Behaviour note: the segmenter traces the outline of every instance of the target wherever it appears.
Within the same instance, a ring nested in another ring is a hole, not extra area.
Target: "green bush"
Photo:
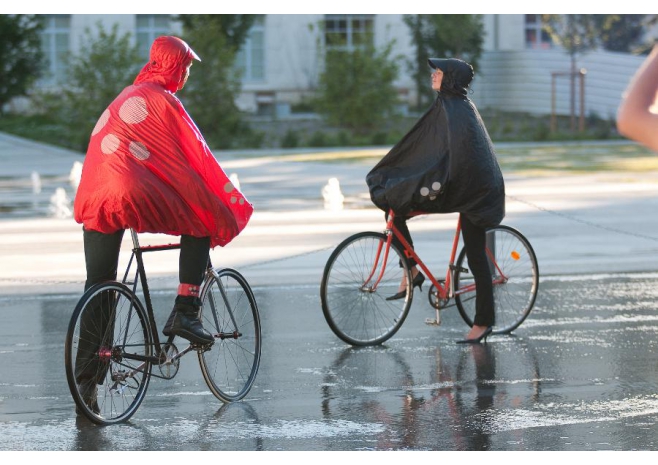
[[[385,145],[387,141],[387,133],[385,132],[379,131],[381,132],[377,132],[372,135],[372,144],[375,145]]]
[[[37,111],[55,118],[61,130],[62,145],[75,150],[86,151],[91,132],[102,112],[126,86],[131,84],[139,68],[140,62],[136,48],[131,44],[129,33],[119,37],[117,24],[108,33],[99,21],[97,35],[92,35],[91,30],[86,28],[79,55],[68,58],[69,72],[66,83],[62,89],[53,93],[37,93],[33,100]]]
[[[395,113],[398,103],[398,94],[393,84],[398,76],[398,66],[391,56],[393,44],[392,42],[380,50],[370,45],[350,51],[339,49],[328,50],[325,54],[325,71],[320,75],[315,107],[330,125],[347,129],[357,134],[367,134],[377,128]]]
[[[328,147],[334,145],[330,143],[328,135],[322,131],[315,131],[308,140],[307,145],[310,147]]]
[[[348,132],[344,131],[340,131],[337,136],[337,145],[340,146],[348,146],[352,145],[351,138],[350,134]]]
[[[294,148],[298,147],[299,143],[299,136],[298,132],[290,129],[289,128],[284,135],[281,140],[280,145],[283,148]]]

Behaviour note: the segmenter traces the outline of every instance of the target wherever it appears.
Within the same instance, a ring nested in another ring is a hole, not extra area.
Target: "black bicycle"
[[[245,398],[254,383],[259,366],[261,353],[261,328],[257,304],[248,282],[238,271],[230,268],[214,269],[210,262],[200,291],[201,307],[199,316],[204,326],[214,337],[214,343],[199,345],[171,335],[162,343],[155,319],[142,254],[148,252],[179,249],[181,244],[140,246],[137,233],[131,229],[133,244],[132,254],[122,281],[110,281],[97,284],[86,291],[76,306],[70,322],[65,345],[65,365],[68,384],[78,410],[96,424],[112,424],[126,421],[135,413],[145,396],[151,376],[167,379],[174,379],[179,369],[180,359],[189,352],[196,352],[204,379],[212,393],[221,401],[227,403]],[[81,374],[93,369],[96,392],[90,396],[89,381],[81,382]],[[127,281],[135,261],[137,266],[133,280]],[[176,343],[182,340],[187,346],[180,351]],[[138,295],[138,285],[141,285],[142,300]]]

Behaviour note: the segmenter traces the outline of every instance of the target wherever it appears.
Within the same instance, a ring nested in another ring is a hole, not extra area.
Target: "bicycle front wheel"
[[[539,273],[536,255],[528,240],[517,230],[508,226],[501,225],[487,231],[487,252],[493,279],[495,324],[493,328],[493,334],[502,334],[509,333],[520,326],[532,310],[538,291]],[[466,249],[463,248],[456,263],[455,280],[454,278],[456,292],[455,301],[461,316],[468,325],[472,327],[475,316],[476,293],[473,276],[467,269]]]
[[[261,354],[261,329],[258,309],[252,290],[244,277],[236,270],[225,268],[208,274],[201,293],[202,306],[201,315],[203,326],[215,337],[215,342],[209,351],[199,352],[200,367],[207,385],[216,397],[226,403],[237,401],[245,397],[254,383],[259,366]]]
[[[399,330],[407,315],[412,302],[413,286],[407,286],[407,292],[403,298],[395,300],[386,300],[396,293],[404,277],[411,283],[411,273],[403,254],[395,245],[391,244],[390,249],[386,250],[387,235],[374,232],[363,232],[352,236],[343,241],[332,253],[325,266],[320,290],[323,313],[329,326],[338,337],[349,344],[360,346],[365,346],[381,344],[392,336]]]
[[[128,420],[135,412],[143,400],[150,380],[151,364],[148,359],[152,354],[152,342],[148,319],[142,305],[134,293],[123,284],[116,282],[107,282],[95,285],[85,292],[74,309],[67,333],[65,345],[65,367],[68,384],[78,412],[98,424],[112,424]]]

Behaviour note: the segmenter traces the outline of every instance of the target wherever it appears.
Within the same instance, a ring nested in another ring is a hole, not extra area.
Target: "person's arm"
[[[617,130],[624,136],[640,143],[654,151],[658,152],[658,114],[651,112],[649,108],[654,105],[658,88],[658,45],[656,45],[650,54],[637,71],[626,90],[617,114]]]

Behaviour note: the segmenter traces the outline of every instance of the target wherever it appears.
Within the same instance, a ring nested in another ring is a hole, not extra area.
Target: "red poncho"
[[[138,232],[148,232],[211,238],[211,246],[224,246],[237,236],[246,225],[254,208],[230,181],[214,157],[197,127],[180,102],[173,94],[184,84],[182,76],[187,65],[195,55],[183,41],[179,43],[170,38],[161,38],[169,40],[156,41],[151,51],[151,61],[144,67],[131,86],[127,87],[104,111],[92,132],[74,205],[74,219],[88,229],[110,234],[120,229],[133,228]]]

